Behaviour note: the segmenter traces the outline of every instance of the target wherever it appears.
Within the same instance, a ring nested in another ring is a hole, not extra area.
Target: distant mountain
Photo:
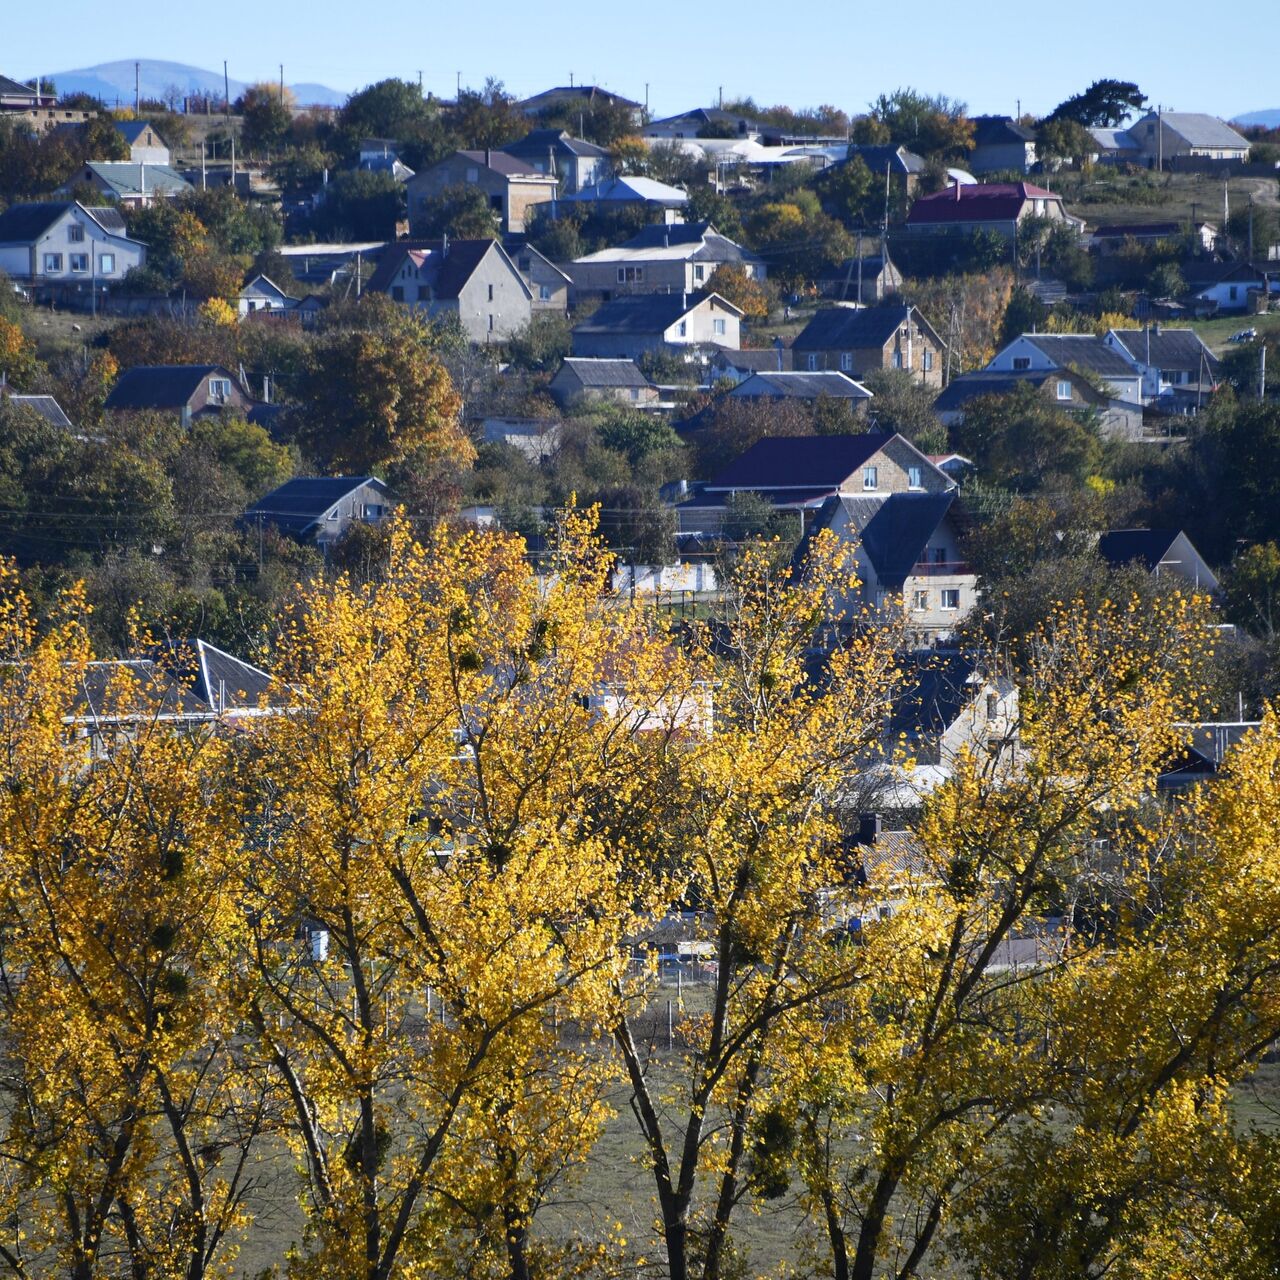
[[[1235,122],[1244,125],[1258,125],[1267,128],[1275,128],[1280,127],[1280,108],[1255,111],[1235,117]]]
[[[135,99],[135,63],[131,61],[114,61],[83,69],[46,73],[44,78],[53,80],[60,96],[83,91],[100,98],[110,105],[130,105]],[[221,73],[179,63],[152,59],[141,59],[139,68],[141,97],[163,100],[175,86],[181,96],[209,94],[221,99],[224,89],[224,80]],[[348,95],[323,85],[307,83],[290,86],[299,104],[306,105],[343,105]],[[234,101],[244,90],[248,83],[232,78],[229,82],[230,97]]]

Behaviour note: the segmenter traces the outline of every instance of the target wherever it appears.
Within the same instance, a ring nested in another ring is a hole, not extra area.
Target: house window
[[[988,694],[986,697],[986,716],[989,720],[997,717],[999,708],[999,699],[997,694]]]
[[[960,601],[960,593],[958,588],[949,588],[941,590],[941,609],[944,611],[954,611],[958,610]]]
[[[843,352],[840,358],[840,367],[843,372],[851,372],[853,368],[853,358],[851,352]]]
[[[633,388],[630,389],[630,397],[632,401],[639,401],[640,397],[640,392],[639,388]]]
[[[494,299],[494,286],[491,282],[488,286],[488,301],[492,302]]]
[[[385,511],[384,505],[380,504],[365,504],[363,507],[363,518],[368,521],[378,521],[383,518]]]
[[[539,300],[545,302],[552,300],[552,290],[550,286],[544,284],[539,286]]]
[[[908,468],[908,480],[909,488],[913,490],[918,490],[922,488],[922,479],[921,468],[918,466],[912,466]]]
[[[901,369],[903,366],[903,359],[901,351],[894,351],[892,358],[892,367],[896,369]]]
[[[1236,301],[1238,296],[1238,287],[1232,284],[1229,288],[1229,301]]]
[[[466,181],[469,183],[474,183],[478,181],[478,169],[474,167],[469,167],[466,171]]]
[[[678,327],[678,333],[681,338],[687,336],[687,321],[681,320]]]
[[[1072,386],[1070,380],[1058,380],[1056,385],[1057,387],[1057,399],[1067,401],[1071,400],[1072,396]]]
[[[501,213],[503,208],[503,200],[500,194],[490,195],[490,207],[496,212]]]
[[[1015,371],[1026,370],[1030,368],[1031,362],[1030,357],[1015,357],[1013,361],[1013,367]]]
[[[57,253],[46,253],[44,256],[44,271],[47,273],[60,273],[63,268],[63,264],[62,255]]]
[[[488,328],[489,332],[493,332],[495,328],[495,321],[494,316],[491,312],[488,316]]]
[[[913,594],[913,600],[912,607],[914,611],[927,611],[929,606],[929,594],[927,590],[916,590]]]
[[[807,357],[807,371],[817,371],[818,367],[817,354],[809,354]]]
[[[934,365],[934,354],[932,350],[926,349],[923,353],[922,359],[923,363],[922,366],[925,372],[932,372]]]
[[[100,255],[99,260],[99,274],[113,274],[115,270],[115,255],[111,253],[105,253]]]
[[[79,243],[84,241],[84,227],[78,223],[73,223],[68,226],[67,231],[68,240],[73,243]]]
[[[404,302],[404,291],[403,287],[399,285],[394,285],[391,290],[391,295],[394,301],[400,302]]]
[[[641,283],[644,279],[644,267],[633,266],[631,267],[619,267],[617,270],[617,277],[618,283]]]
[[[416,289],[416,296],[418,301],[430,301],[431,295],[431,289],[429,285],[418,285]]]
[[[726,332],[726,324],[725,319],[717,318],[713,320],[713,334],[716,336],[724,336]]]
[[[230,395],[231,384],[229,379],[209,379],[209,393],[211,402],[222,403],[226,401]]]
[[[89,262],[89,258],[88,254],[82,253],[74,253],[69,255],[69,267],[72,272],[84,273],[88,270]]]
[[[705,278],[705,267],[700,264],[695,264],[693,271],[693,275],[695,282],[702,282]]]
[[[878,485],[878,470],[876,466],[872,465],[864,467],[863,472],[863,486],[864,490],[873,491],[877,489]]]

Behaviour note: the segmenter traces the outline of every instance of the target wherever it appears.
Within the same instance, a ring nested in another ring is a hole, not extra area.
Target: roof
[[[1136,561],[1140,562],[1149,570],[1153,570],[1165,557],[1173,543],[1180,534],[1179,530],[1159,530],[1129,529],[1108,531],[1100,536],[1097,545],[1097,553],[1111,565],[1118,567]]]
[[[74,431],[74,426],[53,395],[15,394],[1,388],[4,392],[4,398],[6,402],[15,406],[27,408],[38,415],[52,426]]]
[[[508,177],[527,177],[549,182],[556,181],[553,175],[541,174],[525,161],[504,151],[489,149],[491,150],[461,150],[456,153],[477,164],[483,165],[498,173]]]
[[[860,845],[858,850],[862,861],[862,878],[873,886],[883,885],[905,877],[912,879],[934,876],[935,869],[923,844],[912,831],[878,831],[871,842]]]
[[[578,85],[574,86],[558,86],[541,92],[521,101],[518,105],[527,111],[537,111],[566,99],[579,99],[589,102],[598,97],[604,101],[632,108],[638,108],[642,105],[596,85]]]
[[[804,488],[835,490],[894,438],[892,433],[815,435],[762,438],[709,482],[707,489],[742,490],[766,490]]]
[[[1051,379],[1055,379],[1071,371],[1038,370],[1000,371],[984,370],[956,376],[933,402],[936,411],[949,411],[959,409],[969,401],[981,396],[1009,394],[1023,384],[1039,388]]]
[[[378,292],[386,292],[405,259],[411,256],[418,268],[426,270],[425,280],[438,298],[456,298],[489,252],[495,249],[509,264],[510,260],[497,241],[490,239],[449,239],[446,253],[444,240],[397,241],[387,245],[379,256],[378,265],[365,288]]]
[[[336,504],[365,485],[374,485],[384,493],[388,492],[384,483],[374,476],[354,477],[300,477],[292,479],[265,495],[245,511],[244,520],[254,523],[264,519],[287,534],[302,535]]]
[[[20,83],[0,73],[0,94],[12,96],[28,96],[34,99],[37,92],[31,86]]]
[[[192,690],[215,711],[259,706],[264,702],[278,702],[279,698],[271,695],[281,693],[283,688],[269,673],[201,640],[195,642],[197,673]]]
[[[741,122],[754,131],[762,127],[751,117],[717,108],[693,108],[671,116],[651,121],[647,128],[649,130],[680,124],[687,122],[701,126],[712,124],[730,124],[737,130]]]
[[[818,519],[818,528],[826,525],[837,504],[843,508],[851,528],[857,533],[862,550],[874,568],[882,585],[899,589],[917,563],[923,558],[927,545],[955,501],[955,493],[953,489],[937,493],[895,493],[878,496],[840,496],[831,500],[831,511]]]
[[[64,214],[75,206],[73,202],[18,203],[0,214],[0,243],[7,244],[29,243],[37,239]]]
[[[587,319],[574,326],[574,332],[582,334],[605,333],[662,333],[703,302],[714,298],[725,310],[741,316],[740,310],[715,294],[697,293],[623,295],[603,304]]]
[[[578,263],[602,263],[639,259],[647,261],[662,259],[677,261],[728,262],[761,262],[758,256],[719,233],[709,221],[649,225],[621,245],[612,246],[574,260]]]
[[[756,372],[789,371],[793,366],[791,347],[772,347],[723,351],[717,353],[712,362],[715,367],[728,368]]]
[[[631,359],[567,357],[556,377],[567,370],[576,376],[583,386],[594,387],[616,387],[625,388],[650,386],[649,381]]]
[[[507,154],[521,158],[532,156],[544,159],[549,151],[581,157],[605,158],[609,154],[607,149],[581,139],[577,139],[564,130],[546,128],[530,130],[524,137],[504,145],[503,151]]]
[[[112,206],[82,206],[85,210],[98,224],[102,229],[110,234],[127,238],[127,225],[118,207]]]
[[[852,400],[866,400],[873,396],[865,387],[844,373],[836,371],[806,372],[780,371],[774,369],[755,372],[730,393],[744,398],[754,395],[770,398],[793,398],[810,400],[825,397]]]
[[[159,133],[151,123],[144,119],[114,121],[114,127],[124,138],[128,143],[132,144],[136,142],[146,130],[150,129],[159,145],[165,145]]]
[[[894,172],[913,174],[922,173],[926,167],[926,162],[922,157],[904,147],[885,144],[851,144],[848,149],[848,160],[860,157],[873,173],[883,173],[887,165]]]
[[[957,651],[905,654],[900,660],[903,677],[901,691],[895,700],[888,727],[889,738],[895,739],[904,733],[909,739],[939,736],[956,721],[972,700],[978,686],[984,681],[974,656]]]
[[[918,198],[913,204],[907,219],[907,225],[983,222],[1002,222],[1015,220],[1028,200],[1039,199],[1061,202],[1061,196],[1029,183],[955,183],[942,191]]]
[[[279,299],[289,299],[289,295],[262,272],[257,272],[242,286],[239,295],[241,297],[265,297]]]
[[[894,334],[897,329],[905,325],[913,312],[917,321],[940,343],[935,332],[920,313],[907,304],[893,303],[863,308],[836,306],[818,310],[803,331],[794,339],[794,350],[822,350],[838,348],[857,349],[883,346]]]
[[[1138,373],[1122,355],[1108,346],[1103,338],[1090,334],[1023,334],[1023,338],[1038,348],[1050,361],[1064,368],[1072,366],[1103,377],[1131,379],[1138,377]]]
[[[1164,125],[1194,147],[1247,149],[1249,144],[1246,139],[1219,118],[1207,114],[1162,111],[1158,117]],[[1140,126],[1157,119],[1157,113],[1150,112],[1130,128],[1130,133],[1136,137]]]
[[[217,375],[230,379],[235,387],[239,386],[232,374],[221,366],[207,364],[201,365],[137,366],[122,372],[104,403],[104,408],[125,410],[138,409],[175,409],[186,405],[204,378]]]
[[[122,162],[102,162],[90,161],[85,167],[120,197],[135,195],[159,193],[180,193],[193,190],[192,185],[169,165]],[[66,185],[74,185],[77,179],[73,179]]]
[[[1121,239],[1129,237],[1140,238],[1145,237],[1174,238],[1183,234],[1186,229],[1176,222],[1156,222],[1152,223],[1122,223],[1099,225],[1095,227],[1091,233],[1093,239]]]
[[[1199,371],[1201,368],[1215,378],[1220,364],[1194,330],[1153,326],[1148,330],[1112,330],[1113,334],[1134,359],[1155,368]]]
[[[1036,135],[1034,130],[1017,122],[1006,116],[978,116],[970,118],[974,128],[974,141],[976,146],[990,146],[1007,145],[1035,141]]]
[[[687,194],[683,189],[671,186],[646,177],[628,176],[612,178],[585,187],[576,193],[561,197],[562,202],[587,203],[608,201],[621,202],[633,202],[640,201],[680,207],[687,203]]]
[[[1090,127],[1088,131],[1102,151],[1134,151],[1139,150],[1138,144],[1126,129],[1102,127]]]

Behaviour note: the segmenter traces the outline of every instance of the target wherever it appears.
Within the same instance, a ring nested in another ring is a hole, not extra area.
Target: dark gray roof
[[[924,171],[926,164],[923,158],[901,146],[885,144],[851,144],[848,151],[848,160],[860,157],[872,172],[882,175],[887,165],[891,173],[906,174],[918,174]]]
[[[184,689],[174,674],[151,659],[91,661],[85,665],[73,698],[74,714],[79,717],[114,722],[205,711],[197,699]]]
[[[922,843],[912,831],[878,831],[871,842],[860,846],[863,879],[873,886],[884,885],[904,877],[915,878],[934,875],[935,871]]]
[[[74,431],[73,425],[53,395],[43,395],[5,394],[6,403],[30,409],[53,426]]]
[[[1150,344],[1150,366],[1166,370],[1188,370],[1194,372],[1203,368],[1210,379],[1217,374],[1218,362],[1193,329],[1152,328],[1148,335],[1148,330],[1115,330],[1115,335],[1134,358],[1144,364],[1148,362],[1148,337]]]
[[[283,688],[269,673],[201,640],[195,642],[197,670],[193,691],[215,711],[239,708],[253,708],[265,703],[279,705],[283,700]]]
[[[0,73],[0,94],[15,96],[21,95],[36,98],[36,92],[32,87],[16,81]]]
[[[116,206],[86,206],[86,210],[103,229],[111,234],[121,236],[127,236],[127,227],[121,211]]]
[[[1109,563],[1118,567],[1137,561],[1143,564],[1148,570],[1152,570],[1164,559],[1172,544],[1179,535],[1179,530],[1160,530],[1130,529],[1108,531],[1100,536],[1097,546],[1098,554]]]
[[[438,298],[456,298],[489,252],[493,250],[505,255],[498,242],[492,239],[449,239],[447,254],[442,240],[397,241],[385,246],[379,257],[377,265],[365,288],[384,293],[409,252],[425,252],[429,255],[423,265],[427,272],[425,279]]]
[[[574,332],[583,334],[604,333],[661,333],[677,322],[708,295],[672,293],[667,294],[624,295],[603,304],[587,319],[574,326]]]
[[[871,393],[860,383],[838,371],[809,372],[779,371],[775,369],[756,371],[731,393],[745,398],[754,395],[770,398],[793,398],[812,400],[822,397],[852,400],[871,399]]]
[[[261,521],[274,525],[284,533],[301,536],[337,503],[365,485],[373,485],[384,493],[388,492],[383,482],[372,476],[355,477],[298,477],[288,481],[266,495],[246,510],[243,518],[245,523],[255,525]]]
[[[116,121],[114,127],[124,138],[130,144],[135,143],[147,129],[151,130],[158,144],[162,146],[166,145],[158,132],[150,122],[144,119]]]
[[[1035,131],[1006,116],[978,116],[972,118],[975,145],[980,146],[1007,145],[1036,140]]]
[[[882,584],[892,588],[900,588],[912,569],[922,558],[929,541],[956,500],[954,489],[939,493],[895,493],[878,497],[842,496],[830,501],[841,504],[852,528],[857,531],[861,545]],[[834,511],[834,507],[819,518],[818,527],[825,527]]]
[[[756,443],[709,482],[708,489],[743,490],[768,490],[792,488],[836,489],[894,437],[890,432],[859,434],[765,437]]]
[[[494,171],[505,176],[520,176],[549,178],[549,175],[541,175],[530,165],[522,159],[499,150],[462,150],[457,153],[478,164],[485,165]]]
[[[899,664],[903,677],[901,688],[895,700],[888,727],[890,741],[904,734],[909,741],[924,738],[936,738],[952,725],[972,700],[981,672],[973,655],[956,651],[915,652],[900,656]]]
[[[203,379],[212,376],[220,376],[230,379],[235,387],[240,387],[233,375],[224,368],[214,365],[174,365],[170,366],[138,366],[124,371],[103,404],[104,408],[121,410],[144,409],[177,409],[186,405]]]
[[[545,159],[549,151],[581,157],[605,158],[609,154],[607,149],[574,137],[564,130],[547,128],[533,130],[517,141],[504,145],[502,149],[505,153],[527,161],[535,158],[540,161]]]
[[[823,350],[837,348],[862,348],[883,346],[900,326],[905,325],[913,308],[902,304],[890,304],[866,308],[830,307],[818,310],[805,328],[792,343],[795,350]],[[924,322],[917,311],[917,318]]]
[[[1103,339],[1094,335],[1056,334],[1031,334],[1023,336],[1043,352],[1046,357],[1061,367],[1073,366],[1106,377],[1136,378],[1138,374],[1131,364],[1120,354],[1106,345]]]
[[[756,349],[744,349],[718,352],[712,361],[713,367],[759,372],[780,371],[789,371],[793,367],[791,347],[768,347]]]
[[[73,202],[59,202],[15,204],[0,215],[0,243],[7,244],[29,243],[39,237],[59,218],[68,210],[74,207]]]
[[[564,360],[561,372],[568,371],[574,374],[584,387],[646,387],[650,385],[648,380],[631,359],[569,357]]]
[[[585,102],[593,102],[598,96],[602,101],[636,109],[642,105],[596,85],[576,85],[574,86],[557,86],[541,92],[521,101],[518,105],[526,110],[537,111],[567,100],[581,100]]]
[[[1049,380],[1058,376],[1058,372],[1050,370],[996,371],[984,370],[956,376],[939,395],[934,402],[934,410],[945,411],[958,409],[971,400],[980,396],[1008,394],[1021,385],[1030,385],[1037,388],[1041,387]]]

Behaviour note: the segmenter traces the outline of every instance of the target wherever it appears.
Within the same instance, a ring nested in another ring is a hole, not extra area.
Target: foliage
[[[1044,121],[1036,130],[1036,155],[1043,160],[1056,159],[1073,163],[1082,167],[1098,149],[1097,143],[1080,120],[1064,116]]]
[[[853,240],[841,225],[822,211],[817,196],[806,188],[791,192],[784,201],[766,203],[753,210],[748,218],[746,227],[750,244],[768,263],[771,274],[786,286],[795,289],[824,276],[853,253]]]
[[[484,192],[474,185],[456,184],[422,202],[414,212],[414,233],[431,239],[446,235],[461,239],[497,239],[499,234],[500,221]]]
[[[406,198],[403,186],[390,173],[355,170],[338,174],[324,189],[324,198],[311,216],[311,224],[317,234],[335,239],[368,240],[394,239],[395,224],[405,216]]]
[[[238,114],[242,117],[242,136],[245,143],[251,150],[264,150],[277,147],[284,141],[291,127],[295,102],[292,90],[265,82],[249,85],[235,106]]]
[[[925,157],[936,156],[947,159],[960,160],[973,148],[973,125],[966,117],[966,104],[951,100],[942,95],[927,95],[907,87],[887,95],[881,94],[871,106],[870,114],[888,133],[887,141],[904,146]]]
[[[1005,314],[1014,288],[1013,274],[1006,268],[999,267],[982,274],[949,275],[931,279],[910,279],[904,283],[904,298],[918,307],[951,349],[951,373],[982,368],[996,353]]]
[[[1133,113],[1146,109],[1147,100],[1136,84],[1110,79],[1102,79],[1092,83],[1089,88],[1059,104],[1047,118],[1046,123],[1069,121],[1087,127],[1118,127]]]
[[[736,263],[722,263],[712,274],[707,283],[707,291],[716,293],[742,311],[744,320],[767,320],[770,310],[770,295],[765,285],[749,276],[744,267]]]
[[[877,430],[898,432],[925,453],[946,453],[948,443],[946,429],[940,422],[934,409],[937,394],[936,389],[923,384],[907,370],[873,369],[861,380],[874,397],[869,410]]]

